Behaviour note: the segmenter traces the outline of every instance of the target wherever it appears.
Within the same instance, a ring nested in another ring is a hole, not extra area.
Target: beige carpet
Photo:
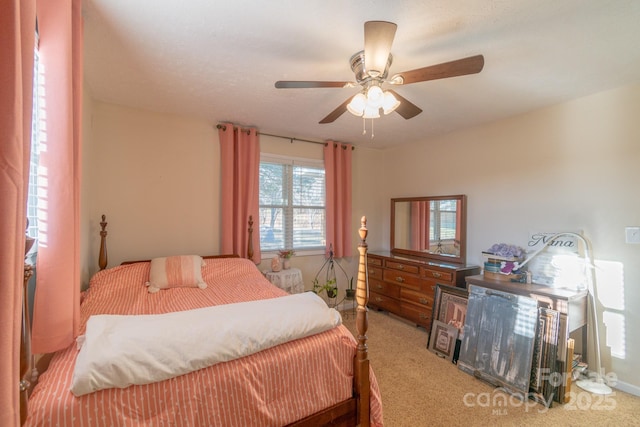
[[[386,427],[417,426],[485,426],[489,425],[512,426],[640,426],[640,398],[615,390],[613,394],[605,397],[590,394],[575,386],[571,389],[575,397],[573,402],[563,405],[555,403],[549,409],[532,401],[522,402],[459,370],[456,365],[437,356],[426,349],[427,332],[386,313],[370,311],[368,337],[369,357],[381,391],[385,423]],[[344,315],[344,323],[356,336],[354,316]]]

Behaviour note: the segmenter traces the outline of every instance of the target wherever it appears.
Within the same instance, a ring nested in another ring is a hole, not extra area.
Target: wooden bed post
[[[248,231],[248,240],[247,259],[254,261],[253,260],[254,253],[253,244],[253,222],[252,215],[249,216],[248,226],[249,224]]]
[[[107,231],[106,230],[107,223],[106,221],[106,217],[103,213],[102,217],[102,221],[100,223],[101,229],[100,233],[101,239],[99,255],[99,269],[104,270],[108,264],[108,260],[106,242]]]
[[[370,392],[369,365],[367,341],[368,317],[368,310],[367,306],[369,294],[368,288],[367,255],[368,246],[366,242],[368,231],[366,227],[366,218],[364,215],[361,220],[361,225],[359,232],[361,241],[358,247],[359,255],[359,265],[356,292],[356,300],[357,306],[356,311],[357,347],[354,370],[356,388],[356,393],[358,397],[357,418],[359,426],[368,427],[370,424]]]

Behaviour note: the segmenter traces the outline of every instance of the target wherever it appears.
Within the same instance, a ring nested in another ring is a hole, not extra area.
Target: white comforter
[[[77,357],[70,391],[77,396],[108,388],[124,388],[134,384],[148,384],[188,373],[218,363],[249,355],[282,343],[319,333],[337,326],[341,323],[340,314],[334,309],[329,308],[322,298],[311,292],[277,298],[232,304],[157,315],[126,316],[122,315],[97,315],[89,317],[85,335],[78,338],[79,353]]]

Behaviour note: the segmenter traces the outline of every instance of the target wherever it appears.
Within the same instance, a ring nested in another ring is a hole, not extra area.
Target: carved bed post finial
[[[250,215],[249,218],[248,225],[249,223],[248,234],[248,242],[247,253],[247,257],[249,260],[253,260],[254,253],[253,246],[253,222],[252,215]]]
[[[99,269],[104,270],[108,263],[108,259],[106,242],[106,238],[107,234],[106,227],[108,223],[106,221],[106,215],[102,214],[102,220],[100,223],[101,229],[100,233],[101,239],[99,257]]]
[[[358,250],[360,254],[359,260],[358,277],[356,291],[356,327],[358,335],[355,368],[356,384],[360,386],[359,396],[358,420],[361,426],[369,426],[370,420],[370,393],[369,366],[367,341],[368,317],[368,310],[367,306],[369,294],[368,286],[367,257],[368,246],[366,242],[368,231],[366,224],[367,221],[365,215],[361,219],[361,225],[359,232],[361,241],[358,246]]]

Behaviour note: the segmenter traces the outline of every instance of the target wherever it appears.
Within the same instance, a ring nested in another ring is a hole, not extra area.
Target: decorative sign
[[[530,232],[526,248],[528,260],[527,264],[528,270],[531,274],[533,283],[549,286],[576,289],[583,287],[586,283],[585,268],[585,260],[580,256],[579,239],[569,234],[564,235],[556,232]],[[551,239],[557,234],[561,235],[555,239]],[[579,231],[571,233],[581,234]]]

